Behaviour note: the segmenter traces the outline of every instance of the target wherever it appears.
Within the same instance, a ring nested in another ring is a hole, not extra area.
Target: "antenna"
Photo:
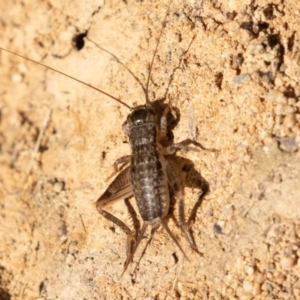
[[[104,91],[93,86],[85,82],[78,79],[53,68],[41,63],[34,60],[21,55],[9,50],[0,47],[0,50],[5,51],[9,53],[13,54],[26,60],[30,61],[43,67],[51,70],[76,81],[97,91],[115,100],[126,107],[131,110],[132,108],[127,104],[121,100],[109,94]]]
[[[159,36],[158,41],[155,48],[150,65],[149,72],[146,85],[146,103],[150,103],[149,94],[148,95],[150,81],[152,70],[154,62],[154,61],[157,51],[160,41],[163,31],[166,25],[166,21],[169,14],[171,4],[172,0],[170,0],[168,5],[167,12],[165,16]]]

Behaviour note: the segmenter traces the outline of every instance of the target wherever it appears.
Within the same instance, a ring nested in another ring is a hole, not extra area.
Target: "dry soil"
[[[148,231],[126,274],[120,279],[126,257],[126,235],[97,212],[94,203],[112,180],[113,164],[116,159],[131,152],[121,127],[129,112],[127,108],[102,94],[50,70],[5,52],[0,52],[0,293],[0,299],[263,299],[300,299],[300,152],[300,44],[299,29],[300,7],[299,1],[270,0],[252,1],[231,0],[227,1],[174,0],[170,5],[170,10],[153,66],[149,95],[152,101],[166,96],[180,111],[181,119],[174,131],[175,142],[190,138],[218,151],[177,152],[183,178],[193,177],[191,173],[199,174],[208,182],[210,190],[198,210],[192,230],[200,254],[192,250],[172,219],[167,222],[189,257],[188,262],[164,231],[158,230],[142,256],[142,251],[150,235]],[[0,46],[53,67],[119,97],[131,106],[145,103],[145,94],[135,75],[145,87],[151,60],[168,6],[167,1],[106,0],[58,1],[9,0],[0,2]],[[187,184],[185,191],[185,207],[188,215],[201,192],[197,186]],[[123,200],[110,207],[111,212],[129,224],[130,218]]]

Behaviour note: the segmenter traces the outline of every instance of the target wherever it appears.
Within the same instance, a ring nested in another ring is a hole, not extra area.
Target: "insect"
[[[104,193],[96,200],[96,207],[101,215],[121,228],[128,235],[128,248],[127,257],[122,275],[130,264],[148,226],[155,228],[162,226],[184,255],[187,257],[181,246],[169,228],[165,220],[170,210],[171,194],[178,200],[179,214],[179,224],[186,238],[193,249],[197,249],[189,230],[190,222],[186,222],[184,211],[184,203],[183,184],[180,177],[180,171],[175,159],[171,156],[177,149],[190,149],[186,141],[175,144],[168,144],[168,117],[171,112],[171,108],[166,104],[163,111],[156,101],[150,102],[148,94],[152,68],[157,49],[163,32],[163,28],[169,12],[170,2],[165,16],[156,47],[150,65],[145,91],[146,99],[146,103],[135,107],[131,107],[123,101],[111,95],[88,84],[56,70],[50,67],[45,66],[50,69],[76,80],[106,95],[126,107],[131,111],[122,127],[129,140],[131,147],[132,154],[119,159],[115,162],[115,166],[122,164],[120,172]],[[117,200],[133,197],[136,199],[138,210],[144,222],[136,240],[133,231],[122,221],[106,210],[106,206]],[[44,66],[44,65],[24,57],[24,58]]]

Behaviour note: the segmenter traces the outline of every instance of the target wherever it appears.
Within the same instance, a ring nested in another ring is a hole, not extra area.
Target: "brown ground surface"
[[[186,260],[164,231],[158,229],[135,271],[136,264],[147,240],[144,240],[126,274],[120,279],[126,255],[126,235],[96,212],[94,202],[107,187],[114,160],[131,152],[120,127],[128,114],[128,110],[105,96],[63,76],[12,55],[1,52],[0,66],[0,289],[2,299],[300,299],[300,151],[300,54],[299,25],[300,5],[298,1],[216,1],[174,0],[155,61],[150,91],[151,100],[163,96],[171,80],[168,96],[181,113],[181,119],[174,132],[176,142],[191,137],[207,148],[219,149],[218,153],[206,151],[177,154],[193,162],[195,168],[209,184],[210,190],[198,211],[193,228],[194,236],[201,255],[195,254],[171,219],[169,225],[187,253],[190,261]],[[115,55],[145,84],[151,59],[167,5],[161,1],[126,1],[112,0],[56,1],[11,0],[0,3],[1,46],[61,70],[123,99],[129,105],[145,103],[143,91],[131,74],[111,56],[88,40],[79,52],[71,42],[76,35],[88,32],[88,37]],[[130,224],[125,202],[119,201],[109,210]],[[186,187],[186,209],[188,213],[199,195],[199,189]],[[190,173],[183,167],[185,177]]]

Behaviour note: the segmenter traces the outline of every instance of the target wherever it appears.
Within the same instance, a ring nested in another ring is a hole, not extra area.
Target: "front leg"
[[[178,123],[180,118],[180,114],[179,110],[175,107],[168,105],[164,110],[161,117],[160,118],[160,128],[158,138],[159,143],[165,145],[169,144],[170,140],[172,140],[173,139],[168,136],[172,130]],[[171,122],[168,122],[168,116],[171,116]],[[171,110],[175,112],[175,118],[171,111]]]
[[[188,151],[192,151],[199,152],[199,149],[197,149],[197,147],[206,151],[217,152],[219,151],[213,148],[211,149],[206,148],[203,146],[198,142],[191,139],[187,139],[178,143],[173,144],[169,146],[164,149],[164,155],[169,155],[174,153],[178,150],[182,150],[186,152]],[[196,147],[191,147],[190,145],[194,145]]]

